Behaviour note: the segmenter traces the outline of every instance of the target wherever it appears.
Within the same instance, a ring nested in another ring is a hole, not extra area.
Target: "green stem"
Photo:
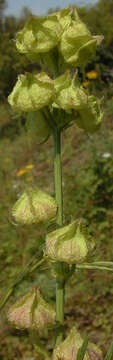
[[[29,333],[31,341],[34,346],[34,348],[38,355],[47,360],[50,360],[50,358],[49,354],[46,350],[44,345],[42,344],[37,335],[36,331],[32,330],[30,330]]]
[[[56,314],[57,319],[56,320],[60,322],[61,325],[63,325],[64,319],[64,284],[63,280],[62,282],[58,280],[57,279],[56,288],[56,312],[57,316]]]
[[[111,268],[103,266],[86,264],[77,264],[76,267],[76,269],[81,269],[85,270],[84,269],[99,270],[102,271],[100,270],[105,270],[113,272],[113,268]]]
[[[57,222],[58,225],[61,226],[63,225],[63,201],[62,184],[62,174],[61,157],[61,135],[60,131],[56,130],[54,133],[54,173],[55,191],[56,201],[58,205]]]
[[[17,275],[16,280],[14,280],[14,281],[9,287],[6,294],[1,298],[0,305],[0,312],[5,305],[10,297],[13,293],[15,288],[18,284],[22,282],[22,280],[29,274],[27,273],[32,273],[35,269],[41,266],[45,261],[45,259],[43,258],[39,261],[31,268],[29,270],[29,267],[31,264],[34,258],[34,255],[30,260],[30,262],[26,265],[25,266],[23,270]]]
[[[63,201],[62,182],[62,175],[61,156],[61,132],[56,129],[54,132],[54,175],[55,189],[55,193],[56,201],[58,205],[57,222],[58,225],[61,226],[63,225]],[[56,344],[58,344],[62,341],[63,335],[63,331],[62,331],[64,320],[64,295],[65,285],[63,280],[57,278],[56,283],[56,320],[58,323],[58,328],[56,340]],[[62,263],[59,263],[59,267],[62,271],[63,273],[63,267]]]

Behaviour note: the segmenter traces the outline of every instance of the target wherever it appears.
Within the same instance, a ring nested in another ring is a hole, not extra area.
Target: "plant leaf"
[[[84,341],[82,345],[79,349],[77,355],[77,360],[83,360],[86,353],[89,339],[88,336]]]
[[[113,340],[109,348],[104,360],[112,360],[113,352]]]

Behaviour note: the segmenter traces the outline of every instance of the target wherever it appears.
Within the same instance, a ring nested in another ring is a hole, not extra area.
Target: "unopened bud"
[[[35,75],[28,73],[25,75],[20,75],[16,84],[12,92],[9,96],[8,98],[9,104],[13,107],[15,111],[19,111],[28,112],[35,111],[39,110],[48,105],[52,102],[54,94],[54,92],[53,81],[44,72],[40,72],[42,73]]]
[[[74,109],[76,111],[82,109],[86,104],[87,106],[87,95],[85,92],[85,91],[78,81],[77,75],[76,73],[73,79],[69,71],[68,71],[62,75],[58,77],[54,80],[55,94],[55,102],[59,107],[59,108],[63,109],[67,112],[69,112]]]
[[[90,357],[90,360],[103,360],[103,355],[101,350],[99,349],[101,348],[96,347],[98,346],[93,343],[90,343],[89,341],[88,345],[87,350]]]
[[[57,209],[56,201],[49,195],[46,193],[40,190],[32,189],[26,190],[23,194],[17,201],[13,207],[12,212],[12,214],[17,222],[23,224],[29,225],[34,223],[38,223],[45,222],[51,220],[52,220],[56,217]]]
[[[62,35],[61,40],[59,47],[59,49],[65,61],[66,62],[71,65],[76,66],[83,66],[87,64],[95,53],[97,45],[103,40],[103,36],[92,36],[86,25],[81,21],[76,11],[75,11],[73,20],[71,25],[64,31]]]
[[[89,238],[89,235],[82,224],[78,224],[76,220],[74,222],[68,225],[54,231],[48,234],[46,238],[46,248],[45,252],[48,257],[53,261],[58,262],[56,261],[65,262],[69,264],[79,264],[84,262],[89,254],[91,253],[94,247],[94,241]]]
[[[56,347],[53,353],[53,360],[68,360],[66,359],[73,360],[77,360],[77,354],[80,347],[82,346],[83,342],[83,341],[80,334],[79,333],[76,329],[77,328],[73,327],[70,332],[66,339],[59,345]],[[90,358],[87,351],[84,357],[84,360],[90,360]]]
[[[78,115],[75,120],[75,122],[79,127],[83,129],[88,133],[92,133],[96,132],[99,128],[101,124],[103,117],[103,113],[100,107],[100,101],[96,100],[94,96],[89,96],[87,99],[87,105],[83,105],[85,106],[83,108],[79,110]]]
[[[11,307],[8,312],[8,319],[16,328],[21,329],[32,329],[37,330],[40,332],[46,328],[49,327],[55,323],[55,317],[56,315],[54,310],[52,306],[47,303],[43,298],[41,294],[39,289],[37,287],[33,287],[28,293],[19,300],[12,306]]]
[[[30,55],[35,55],[47,52],[54,48],[58,43],[61,35],[62,29],[57,17],[54,13],[52,15],[44,17],[33,17],[33,16],[29,18],[23,30],[17,33],[17,39],[16,44],[18,51],[25,54],[29,56]]]

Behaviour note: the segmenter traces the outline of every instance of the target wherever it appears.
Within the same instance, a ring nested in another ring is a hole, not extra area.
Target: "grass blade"
[[[110,346],[110,348],[109,348],[104,360],[112,360],[113,359],[112,355],[113,357],[113,341]]]
[[[83,360],[86,352],[87,350],[87,349],[89,338],[87,337],[84,341],[82,345],[79,349],[77,355],[77,360]],[[106,360],[108,360],[107,358]]]

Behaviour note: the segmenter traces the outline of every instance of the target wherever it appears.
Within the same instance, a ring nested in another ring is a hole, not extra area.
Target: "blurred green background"
[[[76,127],[65,131],[62,138],[63,189],[64,197],[64,219],[66,223],[78,217],[84,219],[96,241],[96,248],[95,259],[113,261],[113,0],[100,0],[94,6],[77,8],[81,18],[87,24],[93,35],[104,34],[104,41],[98,49],[96,56],[85,70],[85,77],[83,81],[83,86],[99,97],[103,97],[104,119],[101,128],[97,134],[89,137],[81,130]],[[0,0],[0,275],[0,298],[6,292],[8,287],[20,271],[34,255],[40,259],[44,245],[45,228],[37,226],[27,228],[14,224],[11,215],[11,208],[26,187],[30,185],[36,185],[49,192],[54,194],[53,173],[53,143],[51,137],[45,145],[38,145],[38,140],[34,134],[32,138],[26,134],[25,119],[16,115],[8,105],[7,98],[15,83],[18,75],[27,71],[36,70],[36,64],[32,64],[22,55],[18,54],[15,45],[15,35],[24,25],[30,13],[30,9],[24,8],[19,18],[4,15],[5,1]],[[101,347],[105,354],[113,338],[113,273],[88,271],[84,270],[76,273],[67,284],[66,293],[65,326],[66,331],[75,323],[83,336],[90,335],[90,339]],[[39,285],[46,299],[55,302],[55,280],[47,269],[41,268],[33,273],[26,276],[16,289],[8,303],[2,311],[0,317],[0,360],[39,359],[26,332],[20,332],[11,328],[7,322],[6,315],[9,304],[14,303],[17,298],[29,290],[32,285]],[[52,346],[51,333],[49,345],[47,339],[43,340],[46,347],[51,350]]]

